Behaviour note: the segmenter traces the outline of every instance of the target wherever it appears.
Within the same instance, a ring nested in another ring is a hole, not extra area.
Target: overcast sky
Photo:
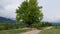
[[[39,6],[43,6],[42,13],[43,11],[44,16],[43,20],[45,21],[49,21],[60,20],[60,0],[38,0],[38,4]],[[9,18],[15,18],[16,14],[15,15],[16,9],[24,0],[0,0],[0,16],[6,17]]]

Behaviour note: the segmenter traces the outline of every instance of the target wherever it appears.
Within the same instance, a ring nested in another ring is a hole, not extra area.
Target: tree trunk
[[[28,27],[32,27],[32,23],[29,22],[28,25]]]

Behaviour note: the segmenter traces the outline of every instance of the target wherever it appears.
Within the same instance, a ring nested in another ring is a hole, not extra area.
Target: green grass
[[[60,30],[60,26],[54,26],[54,29],[56,29]]]
[[[13,30],[4,30],[0,31],[0,34],[18,34],[28,31],[28,29],[15,29]]]
[[[39,33],[40,34],[60,34],[60,26],[54,26],[52,29],[44,30]]]

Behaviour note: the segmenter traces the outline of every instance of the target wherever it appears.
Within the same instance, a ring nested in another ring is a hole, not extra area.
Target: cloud
[[[43,6],[42,11],[44,15],[44,19],[42,20],[48,21],[52,21],[60,19],[60,4],[59,6],[60,1],[59,3],[60,0],[38,0],[38,2],[39,6]],[[9,18],[15,18],[16,14],[15,11],[16,13],[16,8],[25,0],[0,0],[0,16],[6,17]]]
[[[15,18],[16,14],[15,11],[16,13],[16,9],[19,5],[19,3],[20,5],[23,0],[22,1],[20,0],[0,0],[0,16],[6,17],[9,18]]]

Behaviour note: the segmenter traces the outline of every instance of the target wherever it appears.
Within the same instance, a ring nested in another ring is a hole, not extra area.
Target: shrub
[[[46,23],[42,23],[43,28],[44,27],[48,26],[52,26],[52,24],[48,22],[44,22]]]
[[[42,27],[42,23],[36,23],[32,24],[32,27],[39,29]]]

